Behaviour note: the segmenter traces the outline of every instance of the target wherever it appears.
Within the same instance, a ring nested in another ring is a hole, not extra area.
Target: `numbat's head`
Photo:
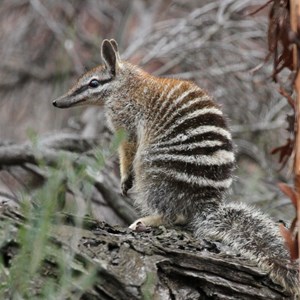
[[[85,73],[69,91],[64,95],[53,101],[53,105],[59,108],[65,108],[82,105],[102,105],[104,101],[109,95],[111,90],[113,90],[122,78],[121,73],[122,65],[118,51],[118,46],[115,40],[104,40],[101,47],[101,55],[104,65],[99,66]]]

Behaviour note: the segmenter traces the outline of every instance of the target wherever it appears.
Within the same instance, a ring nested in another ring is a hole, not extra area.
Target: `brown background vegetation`
[[[1,103],[0,118],[0,143],[4,144],[27,141],[33,133],[42,136],[51,132],[76,132],[83,136],[105,140],[109,135],[101,108],[62,110],[53,108],[50,100],[66,91],[68,87],[83,71],[100,63],[99,48],[101,41],[105,38],[114,38],[118,41],[122,58],[130,60],[153,74],[193,80],[209,91],[227,114],[237,147],[238,167],[236,171],[236,178],[231,198],[259,205],[276,218],[291,219],[294,214],[289,200],[278,191],[276,184],[279,180],[287,182],[291,180],[288,165],[280,172],[276,157],[271,157],[270,153],[271,149],[283,143],[287,135],[286,114],[289,110],[286,100],[278,93],[277,88],[271,81],[271,63],[256,68],[263,63],[267,53],[267,8],[254,17],[246,16],[260,5],[263,1],[229,0],[195,0],[185,1],[175,0],[137,1],[127,0],[50,1],[32,0],[2,0],[0,6],[0,99]],[[16,185],[12,173],[2,168],[0,175],[2,189],[15,195]],[[117,169],[115,163],[111,162],[113,170]]]

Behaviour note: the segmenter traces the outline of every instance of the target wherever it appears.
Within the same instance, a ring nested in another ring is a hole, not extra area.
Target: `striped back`
[[[164,79],[164,88],[151,101],[147,115],[147,131],[149,143],[142,155],[143,167],[151,181],[161,181],[160,189],[168,188],[168,184],[172,186],[173,191],[177,189],[179,194],[183,191],[186,197],[191,196],[214,201],[223,197],[224,193],[230,186],[232,182],[232,172],[234,165],[234,156],[231,135],[227,128],[226,122],[220,109],[205,92],[191,82],[168,79]]]

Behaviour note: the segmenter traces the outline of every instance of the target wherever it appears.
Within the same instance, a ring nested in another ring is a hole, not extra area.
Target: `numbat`
[[[135,66],[120,59],[117,43],[113,40],[103,40],[101,54],[104,64],[85,73],[65,95],[53,101],[53,105],[59,108],[67,108],[82,105],[104,105],[108,122],[112,130],[125,129],[128,136],[121,144],[119,150],[121,177],[121,188],[124,196],[133,185],[135,192],[135,203],[145,216],[132,224],[129,228],[136,229],[140,226],[158,226],[162,224],[185,224],[193,229],[197,237],[215,240],[221,240],[245,257],[255,261],[265,271],[269,273],[272,279],[294,294],[298,293],[298,272],[295,264],[289,261],[289,253],[285,247],[277,225],[262,213],[243,204],[225,203],[224,197],[232,182],[232,172],[235,162],[231,136],[221,110],[208,94],[196,85],[188,81],[154,77]]]

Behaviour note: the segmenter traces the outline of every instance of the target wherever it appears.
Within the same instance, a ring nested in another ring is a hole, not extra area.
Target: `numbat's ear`
[[[101,56],[109,72],[114,76],[116,75],[117,64],[118,56],[117,52],[115,51],[114,46],[109,40],[105,40],[102,42],[101,51]],[[117,46],[116,42],[115,43]]]
[[[117,60],[120,61],[121,59],[119,53],[118,46],[117,42],[113,39],[111,39],[110,42],[112,45],[115,51]]]

